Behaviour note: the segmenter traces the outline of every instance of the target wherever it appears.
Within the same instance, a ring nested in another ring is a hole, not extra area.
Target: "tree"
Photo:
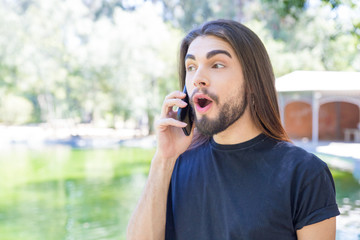
[[[135,1],[132,5],[130,1],[116,0],[65,0],[45,1],[15,0],[0,2],[0,30],[2,34],[0,41],[0,94],[25,98],[32,103],[32,122],[49,121],[56,118],[69,118],[84,122],[101,122],[105,120],[114,127],[119,118],[124,121],[131,120],[140,123],[148,122],[149,131],[165,95],[174,89],[178,89],[176,57],[183,29],[188,29],[207,20],[219,18],[228,18],[240,20],[256,32],[265,43],[273,63],[276,77],[298,69],[309,70],[359,70],[360,57],[358,53],[360,41],[360,4],[351,4],[356,1],[344,0],[335,2],[324,0],[311,7],[305,0],[287,1],[251,0],[225,0],[197,1],[193,0],[179,1],[171,0]]]

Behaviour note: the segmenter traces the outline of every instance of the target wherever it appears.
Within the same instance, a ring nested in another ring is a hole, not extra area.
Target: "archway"
[[[306,138],[311,139],[312,135],[312,110],[311,105],[305,102],[295,101],[297,102],[292,102],[286,105],[285,109],[284,120],[285,129],[291,139],[299,139]]]
[[[338,102],[329,102],[321,105],[319,111],[319,140],[333,140],[344,141],[344,130],[347,128],[357,128],[357,124],[359,123],[359,107],[354,104],[346,102],[336,101]]]

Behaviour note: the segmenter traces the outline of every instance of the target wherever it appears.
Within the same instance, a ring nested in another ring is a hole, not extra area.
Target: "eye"
[[[213,65],[213,68],[218,69],[226,67],[223,65],[223,64],[217,63]]]
[[[189,72],[190,72],[195,70],[195,66],[194,65],[190,65],[186,67],[186,71]]]

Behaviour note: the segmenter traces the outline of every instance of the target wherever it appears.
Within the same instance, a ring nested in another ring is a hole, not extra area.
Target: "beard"
[[[214,95],[209,93],[205,89],[204,93],[208,95],[214,100],[214,103],[218,105],[219,111],[218,117],[214,119],[210,119],[205,115],[198,119],[194,111],[193,114],[195,122],[195,125],[198,131],[203,135],[210,137],[227,129],[231,125],[239,119],[244,113],[246,109],[247,105],[247,95],[245,91],[243,92],[240,90],[236,97],[230,99],[221,105],[218,104],[218,97]]]

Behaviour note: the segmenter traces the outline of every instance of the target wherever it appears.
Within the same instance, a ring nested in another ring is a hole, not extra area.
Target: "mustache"
[[[219,100],[218,96],[210,92],[206,89],[205,88],[203,89],[196,88],[193,92],[190,98],[190,101],[193,105],[193,98],[196,93],[200,93],[204,94],[208,96],[217,104],[219,103]]]

